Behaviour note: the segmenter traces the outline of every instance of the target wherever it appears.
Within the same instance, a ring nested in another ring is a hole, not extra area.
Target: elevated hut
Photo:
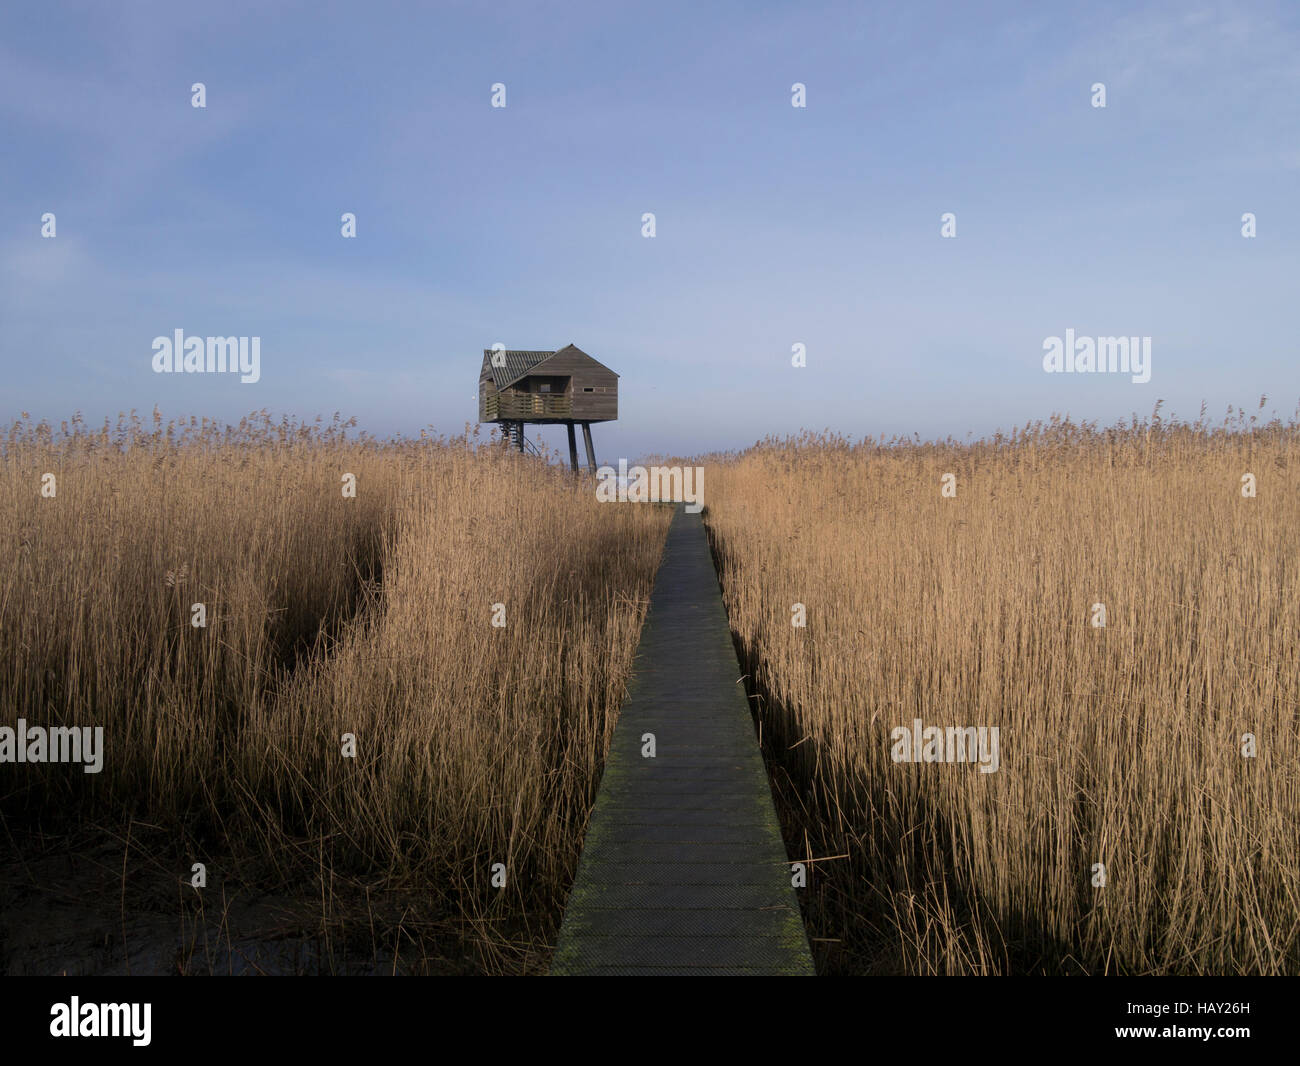
[[[617,420],[619,375],[571,343],[557,351],[484,349],[479,384],[479,422],[502,424],[505,437],[523,452],[526,423],[566,425],[572,470],[578,469],[575,427],[581,424],[588,466],[594,471],[596,463],[590,427],[592,423]]]

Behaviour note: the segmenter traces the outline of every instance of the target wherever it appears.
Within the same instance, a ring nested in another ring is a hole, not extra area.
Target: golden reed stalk
[[[1295,974],[1300,965],[1300,426],[1238,417],[1220,428],[1162,422],[1158,408],[1152,419],[1109,429],[1057,419],[977,444],[850,443],[828,435],[769,442],[710,466],[709,522],[734,633],[744,650],[794,858],[847,855],[816,865],[804,902],[827,970],[921,973]],[[1001,767],[988,775],[969,764],[893,762],[890,731],[920,718],[927,725],[1000,727]],[[956,497],[941,496],[941,480],[955,473]],[[791,624],[796,602],[806,605],[806,628]],[[1257,496],[1241,494],[1246,473],[1256,476]],[[1257,741],[1255,758],[1241,754],[1247,732]],[[1105,605],[1106,626],[1094,627],[1094,604]]]

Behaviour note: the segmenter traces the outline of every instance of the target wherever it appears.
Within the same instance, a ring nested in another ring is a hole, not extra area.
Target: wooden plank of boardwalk
[[[620,712],[551,968],[552,975],[812,975],[813,967],[765,769],[758,746],[702,519],[679,506],[671,525],[640,640],[627,695]],[[643,758],[643,734],[654,733],[657,755]]]

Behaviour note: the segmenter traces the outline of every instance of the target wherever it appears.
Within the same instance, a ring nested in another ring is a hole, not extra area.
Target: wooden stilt
[[[571,469],[574,474],[578,474],[578,458],[575,433],[575,426],[573,422],[567,422],[566,426],[570,459],[571,463]]]
[[[596,470],[596,462],[589,421],[582,424],[584,443],[589,470],[594,474]]]

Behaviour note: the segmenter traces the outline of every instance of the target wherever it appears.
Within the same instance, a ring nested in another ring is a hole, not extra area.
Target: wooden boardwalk
[[[629,689],[618,720],[551,969],[552,975],[812,975],[813,967],[763,761],[759,751],[702,519],[679,506],[671,525],[640,640]],[[644,734],[654,734],[656,757],[643,757]]]

